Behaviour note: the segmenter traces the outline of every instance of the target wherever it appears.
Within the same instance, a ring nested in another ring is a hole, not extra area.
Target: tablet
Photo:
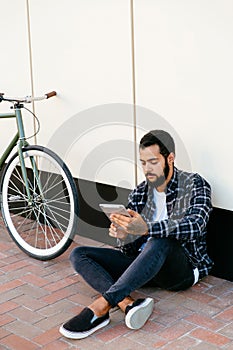
[[[99,204],[100,207],[103,211],[108,217],[109,219],[111,214],[119,214],[124,215],[130,217],[131,217],[129,213],[125,207],[124,205],[120,204]]]

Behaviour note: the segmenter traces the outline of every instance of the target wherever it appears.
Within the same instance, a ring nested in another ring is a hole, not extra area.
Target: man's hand
[[[109,229],[109,234],[111,237],[118,238],[124,240],[128,235],[128,233],[124,230],[121,228],[116,227],[113,223],[112,223]]]
[[[148,234],[148,230],[146,222],[142,219],[141,215],[136,212],[132,210],[128,209],[128,211],[131,216],[132,217],[128,217],[120,214],[112,214],[110,217],[111,221],[116,224],[120,226],[124,229],[127,234],[140,235],[144,235]]]

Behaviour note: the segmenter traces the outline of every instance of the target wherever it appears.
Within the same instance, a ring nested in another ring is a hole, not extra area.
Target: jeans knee
[[[75,248],[74,248],[70,255],[70,258],[69,256],[70,261],[75,269],[77,269],[78,264],[79,266],[79,262],[81,258],[82,256],[83,258],[83,254],[85,250],[85,247],[77,247]]]

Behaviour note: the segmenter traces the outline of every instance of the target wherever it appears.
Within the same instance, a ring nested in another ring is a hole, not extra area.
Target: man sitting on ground
[[[78,247],[73,250],[70,258],[75,270],[82,276],[87,283],[102,295],[79,314],[60,327],[60,331],[66,338],[80,339],[88,336],[97,330],[107,325],[110,321],[109,310],[117,306],[125,313],[125,320],[126,326],[132,329],[138,329],[142,327],[151,315],[154,303],[152,298],[139,299],[135,301],[129,294],[148,283],[152,286],[174,291],[188,289],[200,279],[207,275],[212,266],[212,262],[207,253],[206,238],[206,227],[211,209],[211,193],[210,186],[200,175],[179,170],[174,166],[175,152],[175,147],[173,139],[168,133],[162,130],[152,130],[140,140],[140,159],[146,180],[137,186],[129,196],[128,211],[131,217],[113,213],[111,217],[110,236],[123,239],[129,235],[135,235],[135,241],[122,246],[121,249],[89,247]]]

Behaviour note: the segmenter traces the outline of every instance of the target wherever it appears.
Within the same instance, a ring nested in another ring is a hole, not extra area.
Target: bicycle
[[[33,258],[41,260],[50,260],[62,254],[70,245],[73,240],[77,224],[78,210],[78,201],[77,190],[72,176],[68,168],[61,158],[51,150],[41,146],[29,144],[25,135],[25,131],[23,120],[22,109],[24,108],[33,114],[37,121],[38,127],[34,137],[39,131],[39,119],[23,104],[46,99],[56,95],[54,91],[41,97],[7,98],[2,92],[0,95],[0,102],[9,102],[13,104],[13,113],[0,113],[0,119],[9,118],[15,118],[17,125],[17,132],[0,158],[0,169],[2,172],[0,187],[1,211],[4,222],[11,236],[20,249]],[[17,151],[8,161],[8,158],[16,145]]]

